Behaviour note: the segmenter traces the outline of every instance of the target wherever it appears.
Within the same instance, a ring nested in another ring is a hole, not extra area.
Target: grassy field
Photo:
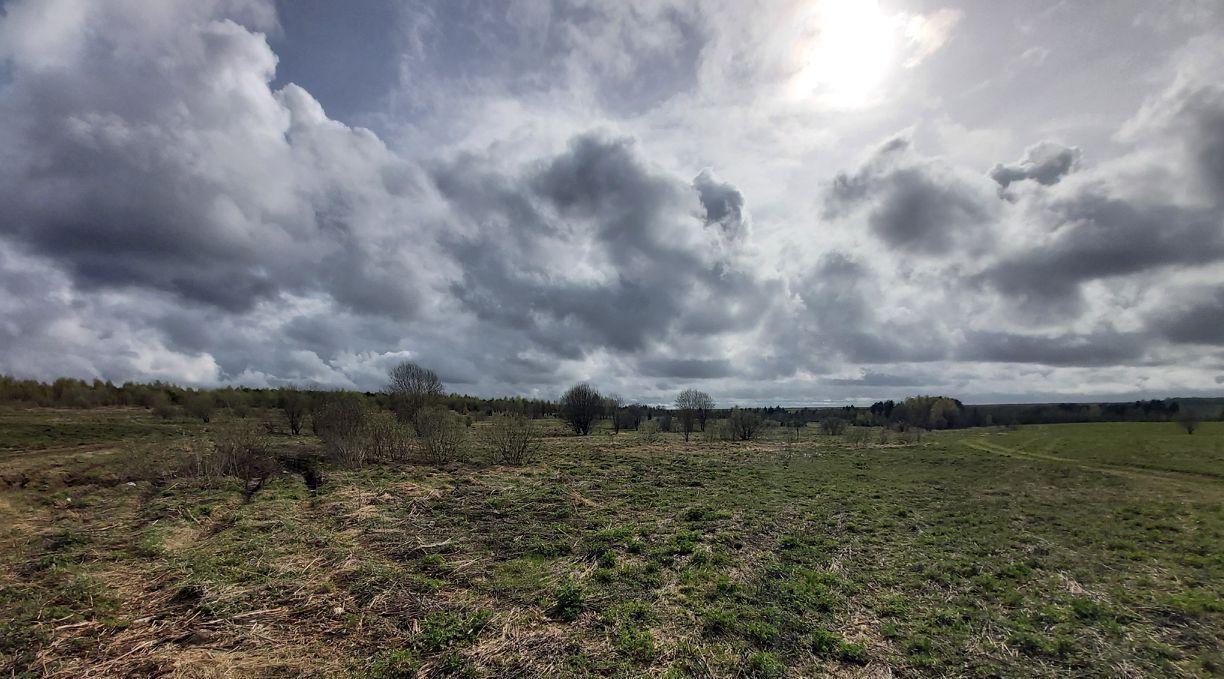
[[[937,433],[903,445],[880,433],[863,445],[805,430],[796,444],[775,428],[760,442],[684,442],[675,434],[653,444],[637,433],[549,436],[537,461],[522,467],[493,466],[479,444],[483,422],[472,427],[469,461],[441,467],[413,464],[327,471],[324,486],[312,494],[297,476],[281,475],[245,504],[237,484],[193,479],[148,480],[162,460],[208,444],[206,424],[156,421],[141,410],[0,412],[0,676],[589,676],[863,676],[1149,677],[1220,676],[1224,667],[1224,423],[1209,423],[1191,437],[1170,423],[1063,425]],[[278,447],[312,447],[316,438],[275,436]]]

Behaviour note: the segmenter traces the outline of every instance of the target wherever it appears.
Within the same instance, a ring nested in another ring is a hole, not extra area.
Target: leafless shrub
[[[849,427],[843,435],[843,439],[846,443],[857,447],[861,447],[866,445],[870,439],[871,432],[868,428],[862,427]]]
[[[435,407],[427,407],[418,411],[415,420],[415,428],[418,434],[425,460],[435,464],[444,464],[457,458],[466,434],[466,428],[451,410]]]
[[[243,423],[238,423],[216,429],[212,434],[215,459],[203,463],[203,467],[214,473],[238,477],[243,483],[244,500],[249,502],[251,498],[263,485],[269,477],[279,471],[279,464],[254,428]]]
[[[733,435],[736,440],[745,441],[752,440],[757,434],[762,425],[762,419],[760,415],[751,411],[736,408],[731,411],[728,419]]]
[[[647,422],[641,426],[642,438],[646,443],[658,443],[662,438],[658,418],[647,421]]]
[[[532,419],[522,415],[503,415],[496,418],[490,425],[489,440],[495,457],[500,463],[515,465],[526,463],[535,456],[539,448],[539,439]]]
[[[730,423],[727,419],[718,419],[716,420],[708,420],[706,428],[704,432],[704,436],[707,441],[731,441],[735,440],[735,435]]]
[[[405,460],[409,455],[411,433],[405,425],[401,424],[393,413],[383,411],[367,413],[365,424],[365,430],[369,446],[369,454],[372,460],[378,462],[397,462]]]
[[[824,434],[833,436],[840,435],[845,431],[847,424],[845,420],[837,417],[826,417],[820,423],[821,429]]]

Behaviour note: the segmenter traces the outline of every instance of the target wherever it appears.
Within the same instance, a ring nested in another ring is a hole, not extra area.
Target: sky
[[[666,403],[682,388],[701,388],[722,405],[856,403],[937,392],[973,402],[1122,400],[1224,394],[1224,4],[1213,0],[699,0],[541,0],[402,2],[387,0],[0,0],[0,373],[44,379],[166,380],[193,386],[294,384],[377,390],[394,364],[407,359],[435,369],[453,392],[552,398],[579,380],[632,401]]]

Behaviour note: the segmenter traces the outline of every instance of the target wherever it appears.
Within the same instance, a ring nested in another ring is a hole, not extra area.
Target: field
[[[0,411],[0,676],[477,676],[807,676],[1204,677],[1224,674],[1224,423],[1212,422],[1190,436],[1171,423],[1059,425],[933,433],[903,444],[882,431],[857,444],[806,428],[796,443],[777,427],[751,443],[684,441],[675,433],[653,442],[637,432],[568,437],[554,423],[536,461],[522,467],[494,466],[480,446],[482,421],[471,427],[468,460],[440,467],[418,464],[327,471],[322,488],[311,493],[297,475],[281,474],[245,504],[236,482],[154,477],[164,460],[207,445],[207,424],[155,420],[143,410]],[[276,446],[310,448],[317,438],[273,436]]]

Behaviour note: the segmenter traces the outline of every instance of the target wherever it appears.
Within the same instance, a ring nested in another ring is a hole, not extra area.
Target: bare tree
[[[1178,417],[1178,425],[1185,430],[1187,434],[1192,434],[1199,428],[1201,421],[1196,413],[1182,405]]]
[[[707,421],[715,407],[715,403],[711,396],[707,393],[702,391],[696,391],[697,416],[701,431],[704,433]]]
[[[295,436],[300,434],[308,408],[309,402],[305,394],[293,387],[286,387],[281,390],[281,406],[288,422],[290,433]]]
[[[742,441],[747,441],[754,438],[762,424],[762,418],[758,413],[737,408],[731,411],[728,421],[735,438]]]
[[[443,383],[435,372],[412,362],[401,362],[389,370],[389,382],[384,389],[391,399],[392,407],[400,421],[415,425],[417,413],[423,408],[436,402],[443,394]]]
[[[619,412],[623,405],[623,399],[617,394],[610,394],[604,398],[604,403],[605,411],[611,421],[612,428],[614,435],[620,432],[622,421],[618,416]]]
[[[603,408],[604,402],[599,393],[587,383],[580,383],[572,387],[561,397],[560,404],[562,417],[578,435],[585,435],[589,434],[592,424],[599,416]]]
[[[686,442],[688,442],[690,435],[696,428],[700,419],[700,414],[702,407],[702,397],[709,399],[708,395],[694,389],[687,389],[679,393],[675,400],[676,413]]]

